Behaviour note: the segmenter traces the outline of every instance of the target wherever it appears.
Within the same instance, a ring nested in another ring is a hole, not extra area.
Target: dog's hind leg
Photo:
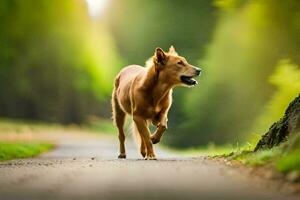
[[[121,109],[120,112],[117,114],[116,119],[116,123],[119,133],[119,141],[120,145],[119,149],[120,153],[118,157],[119,158],[126,158],[125,145],[125,135],[123,127],[124,126],[125,118],[125,114]]]
[[[120,153],[118,157],[119,158],[126,158],[125,145],[125,137],[124,128],[123,130],[126,114],[121,108],[117,99],[117,97],[115,94],[115,90],[113,93],[112,106],[113,112],[113,116],[114,122],[118,129],[119,135],[119,149]]]

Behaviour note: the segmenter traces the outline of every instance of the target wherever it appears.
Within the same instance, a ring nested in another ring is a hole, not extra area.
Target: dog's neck
[[[162,79],[161,75],[157,69],[156,69],[154,63],[153,65],[148,67],[146,77],[144,81],[144,88],[149,91],[149,94],[152,94],[153,102],[154,106],[155,105],[159,104],[161,100],[165,98],[170,92],[174,86],[171,84],[167,82],[163,81],[165,79]]]

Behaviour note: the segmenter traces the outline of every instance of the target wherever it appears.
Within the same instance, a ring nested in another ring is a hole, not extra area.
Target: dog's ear
[[[174,46],[172,44],[170,48],[169,47],[169,52],[168,53],[178,56],[178,53],[176,51]]]
[[[160,65],[165,65],[167,61],[167,57],[165,53],[162,49],[158,47],[157,49],[156,47],[154,58],[155,56],[155,62]]]

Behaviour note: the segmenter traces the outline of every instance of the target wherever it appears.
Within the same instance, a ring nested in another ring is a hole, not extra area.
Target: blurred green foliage
[[[25,1],[21,0],[3,0],[0,4],[0,22],[1,26],[0,37],[0,116],[36,119],[50,121],[56,121],[64,123],[78,123],[83,121],[87,115],[101,113],[101,104],[110,93],[112,86],[111,81],[121,63],[113,45],[113,40],[104,26],[91,20],[87,13],[85,1],[70,0],[66,1],[54,0],[42,0],[38,1],[32,0]]]
[[[287,101],[300,92],[298,88],[289,88],[285,80],[295,79],[295,70],[299,69],[300,57],[300,2],[296,0],[278,1],[262,0],[254,1],[238,0],[240,1],[223,0],[215,3],[220,7],[220,13],[217,26],[215,30],[213,40],[209,47],[206,55],[201,59],[204,64],[204,71],[200,85],[194,88],[183,98],[185,115],[183,121],[171,129],[172,133],[167,136],[172,139],[166,141],[173,145],[180,146],[194,146],[212,141],[219,144],[228,142],[233,143],[247,140],[252,129],[258,130],[257,118],[265,107],[269,107],[282,113],[282,104],[286,105]],[[276,74],[272,76],[278,62],[283,59],[288,59],[294,64],[293,71],[288,73],[277,72],[277,78],[279,73],[282,81],[275,80]],[[270,75],[280,89],[284,87],[287,92],[279,91],[281,98],[274,97],[272,102],[268,100],[274,96],[275,88],[269,83]],[[265,113],[273,116],[269,118],[275,119],[278,115]],[[262,124],[267,124],[271,121],[266,121]],[[280,102],[284,98],[284,103]]]
[[[180,54],[186,56],[189,61],[194,64],[205,52],[205,48],[208,44],[213,32],[216,19],[216,13],[211,0],[203,0],[199,1],[191,0],[164,0],[160,1],[146,0],[126,0],[122,1],[116,0],[111,0],[107,18],[107,22],[112,31],[112,33],[116,39],[116,44],[121,54],[129,64],[139,64],[143,65],[146,60],[153,55],[156,47],[161,47],[167,50],[173,43]]]
[[[0,116],[67,123],[81,123],[93,115],[110,117],[110,95],[113,84],[113,78],[121,67],[131,64],[142,64],[154,53],[154,49],[159,46],[166,50],[174,44],[179,54],[185,56],[189,62],[203,68],[203,75],[198,86],[190,89],[185,88],[175,89],[174,102],[169,115],[169,129],[163,141],[167,144],[178,147],[205,145],[214,142],[218,144],[235,143],[253,139],[253,133],[262,135],[272,122],[279,118],[287,105],[299,92],[300,40],[300,2],[296,0],[252,0],[163,0],[159,1],[147,0],[109,0],[109,5],[101,18],[91,18],[88,14],[85,0],[70,0],[66,1],[52,0],[3,0],[0,4],[0,80]],[[97,129],[110,130],[109,125],[98,125],[92,121]]]
[[[288,60],[281,60],[276,68],[274,73],[269,77],[269,82],[276,87],[276,89],[273,94],[268,98],[270,98],[265,105],[261,110],[261,114],[259,114],[254,124],[253,131],[254,135],[250,136],[251,142],[255,145],[258,140],[259,133],[264,133],[270,126],[272,124],[283,116],[286,109],[291,101],[299,94],[300,90],[300,70],[298,66],[292,63]]]
[[[300,172],[300,159],[299,155],[300,151],[300,134],[299,130],[297,134],[296,132],[292,137],[289,138],[288,144],[285,144],[284,148],[284,155],[276,162],[276,166],[278,170],[285,173],[294,171],[298,171],[298,175]],[[299,179],[299,174],[298,177]]]

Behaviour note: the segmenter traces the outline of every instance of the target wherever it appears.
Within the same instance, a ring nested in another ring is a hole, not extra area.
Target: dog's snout
[[[195,72],[198,77],[200,75],[202,70],[199,68],[195,68]]]

